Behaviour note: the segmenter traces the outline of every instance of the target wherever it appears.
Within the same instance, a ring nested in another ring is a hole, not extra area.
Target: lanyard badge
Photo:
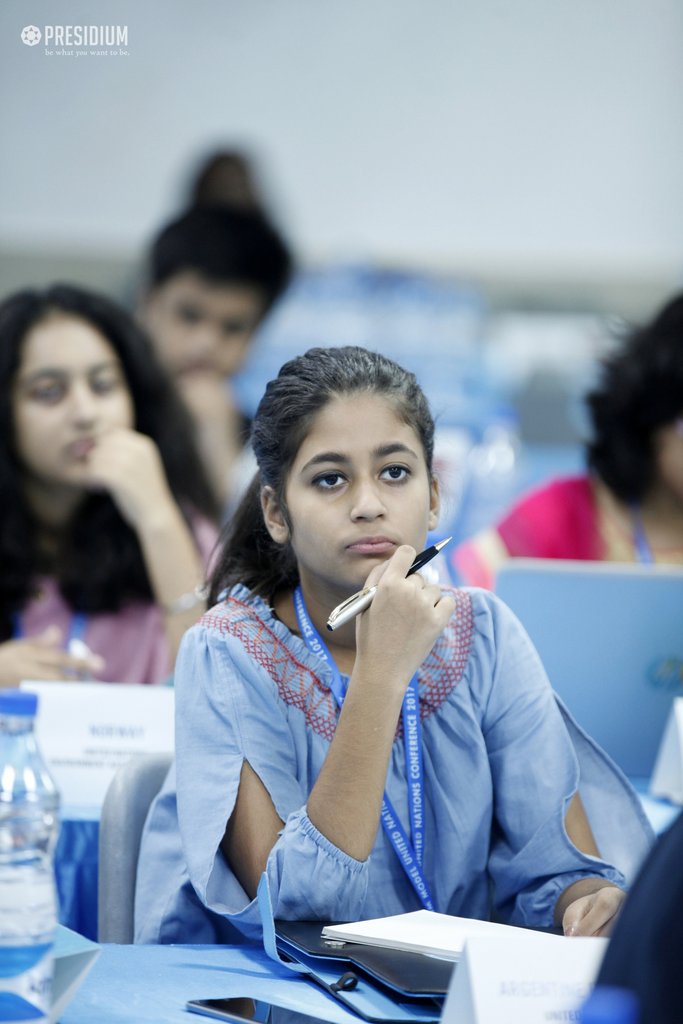
[[[401,865],[425,909],[434,910],[434,904],[422,870],[424,843],[424,819],[422,741],[417,674],[411,679],[404,696],[402,711],[404,738],[406,778],[408,788],[411,836],[407,835],[385,791],[381,812],[382,825]],[[339,670],[325,643],[308,616],[301,588],[297,587],[294,593],[294,606],[302,636],[310,651],[327,663],[331,673],[331,691],[339,709],[343,705],[346,689]]]

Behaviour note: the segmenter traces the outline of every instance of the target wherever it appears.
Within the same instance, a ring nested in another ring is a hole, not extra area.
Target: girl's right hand
[[[406,575],[417,554],[411,546],[401,545],[387,562],[373,568],[366,581],[366,586],[377,585],[377,591],[369,608],[358,616],[356,628],[357,650],[357,661],[365,671],[377,671],[394,679],[402,693],[410,679],[424,660],[453,613],[455,605],[452,595],[443,593],[439,586],[427,584],[420,574]]]
[[[162,459],[157,446],[149,436],[134,430],[125,428],[113,428],[100,436],[87,461],[89,483],[93,488],[108,491],[121,514],[138,535],[149,523],[177,512],[175,502],[169,488]]]
[[[75,657],[62,648],[63,639],[60,628],[51,626],[35,637],[7,641],[0,644],[0,687],[8,688],[17,686],[22,680],[51,681],[62,681],[84,677],[89,678],[104,668],[104,661],[99,655],[93,654],[83,657]]]
[[[405,577],[415,557],[415,549],[401,545],[386,563],[375,567],[368,576],[367,585],[378,587],[370,607],[356,618],[356,651],[355,662],[335,733],[319,775],[308,797],[307,808],[310,821],[333,844],[357,860],[367,860],[376,840],[387,772],[402,702],[410,680],[426,657],[454,611],[454,599],[416,574]]]

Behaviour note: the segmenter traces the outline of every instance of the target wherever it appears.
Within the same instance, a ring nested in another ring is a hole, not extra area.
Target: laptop
[[[683,569],[597,562],[526,559],[512,559],[499,568],[495,592],[518,616],[537,648],[552,685],[580,725],[605,749],[629,777],[650,777],[674,696],[683,696]]]

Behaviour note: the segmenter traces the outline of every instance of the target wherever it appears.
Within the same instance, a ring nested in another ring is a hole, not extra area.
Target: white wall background
[[[521,279],[615,277],[661,282],[662,288],[680,279],[683,260],[683,4],[678,0],[90,0],[2,0],[0,11],[0,232],[4,249],[135,252],[178,201],[181,181],[194,157],[216,143],[242,144],[259,158],[278,216],[305,260],[364,255]],[[127,24],[129,57],[46,57],[43,44],[30,48],[20,43],[20,29],[28,24]]]

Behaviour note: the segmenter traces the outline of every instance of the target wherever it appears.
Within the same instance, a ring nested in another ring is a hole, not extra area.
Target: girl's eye
[[[120,383],[120,379],[118,375],[112,373],[105,375],[99,375],[92,378],[90,384],[91,390],[96,394],[107,394],[117,389]]]
[[[223,321],[221,325],[221,330],[225,338],[234,338],[246,334],[254,329],[255,323],[245,318],[241,319],[236,318]]]
[[[34,384],[30,389],[28,393],[31,399],[39,403],[49,405],[58,403],[64,396],[66,392],[66,386],[64,382],[56,379],[53,380],[49,379]]]
[[[313,484],[321,489],[331,489],[339,485],[340,482],[343,482],[344,478],[339,472],[331,472],[315,478]]]
[[[406,467],[398,465],[393,465],[385,468],[382,472],[382,476],[387,476],[392,481],[401,481],[405,479],[409,476],[409,471]]]

